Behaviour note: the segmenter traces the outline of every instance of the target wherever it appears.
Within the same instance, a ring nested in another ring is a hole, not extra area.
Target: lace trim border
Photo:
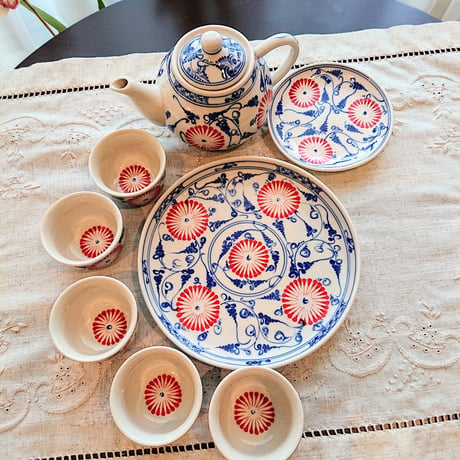
[[[398,422],[343,428],[323,430],[305,431],[302,435],[302,439],[316,438],[333,436],[380,432],[442,423],[452,421],[460,421],[460,412],[449,414]],[[146,455],[156,455],[202,451],[216,448],[214,442],[206,442],[176,446],[176,445],[151,448],[142,448],[117,451],[82,454],[78,454],[37,458],[32,460],[87,460],[136,457]]]
[[[431,55],[453,53],[460,52],[460,47],[449,47],[451,48],[446,48],[431,50],[422,50],[384,55],[361,57],[334,60],[330,61],[345,64],[379,61],[389,59],[393,59]],[[24,93],[4,95],[0,95],[0,100],[9,100],[51,95],[85,91],[91,91],[95,90],[108,89],[110,85],[108,84],[101,84],[99,85],[95,85],[47,90]],[[295,64],[292,69],[299,69],[309,64]],[[153,84],[156,80],[148,80],[143,83]]]

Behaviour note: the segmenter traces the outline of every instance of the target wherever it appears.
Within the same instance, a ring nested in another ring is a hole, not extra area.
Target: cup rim
[[[112,381],[109,398],[109,403],[113,419],[119,430],[126,436],[133,441],[142,445],[151,446],[161,446],[173,442],[190,430],[199,414],[201,407],[203,394],[201,378],[195,365],[189,357],[184,353],[170,346],[156,345],[144,348],[136,352],[124,361],[117,371]],[[122,418],[125,414],[119,407],[118,401],[123,382],[126,378],[131,369],[135,367],[137,363],[145,359],[150,355],[154,358],[159,353],[173,355],[186,367],[191,378],[190,384],[195,387],[193,403],[189,412],[183,422],[171,432],[162,434],[161,439],[147,439],[132,432],[123,422]]]
[[[76,281],[65,288],[59,295],[54,302],[50,311],[48,323],[51,337],[54,344],[58,351],[68,358],[78,362],[87,363],[98,362],[106,360],[119,352],[128,344],[132,337],[136,328],[138,320],[138,309],[136,299],[131,289],[123,282],[115,278],[108,276],[99,275],[97,276],[89,276]],[[129,300],[129,307],[131,315],[131,319],[124,337],[115,345],[108,350],[99,354],[91,355],[85,355],[81,353],[70,351],[62,346],[55,333],[55,322],[59,314],[59,310],[63,307],[66,299],[74,290],[86,284],[92,283],[110,283],[122,289],[126,294]]]
[[[40,230],[40,238],[42,245],[49,256],[54,260],[59,263],[77,268],[89,267],[98,263],[109,255],[119,244],[123,235],[124,227],[121,212],[114,202],[107,197],[99,193],[90,191],[77,191],[63,196],[53,203],[46,211],[41,223]],[[96,197],[104,201],[113,212],[116,222],[116,229],[113,240],[107,249],[95,257],[79,260],[71,259],[51,250],[46,238],[45,231],[46,223],[52,213],[67,200],[80,196],[86,196]]]
[[[105,193],[115,198],[127,200],[136,198],[151,191],[161,181],[166,169],[166,153],[160,141],[152,134],[144,130],[135,128],[127,128],[114,131],[102,137],[91,149],[88,161],[88,167],[90,176],[97,187]],[[155,177],[149,185],[142,189],[134,192],[124,192],[115,190],[107,186],[99,177],[96,173],[94,162],[96,154],[96,149],[99,147],[109,139],[120,135],[131,134],[130,133],[145,137],[152,141],[158,149],[160,160],[160,166],[158,172]]]

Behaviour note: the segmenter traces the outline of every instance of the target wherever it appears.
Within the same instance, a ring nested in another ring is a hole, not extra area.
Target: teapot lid
[[[176,46],[175,53],[177,57],[175,62],[182,77],[194,87],[208,91],[218,90],[227,88],[239,81],[254,65],[254,55],[246,38],[235,30],[224,26],[205,26],[191,31],[182,38]]]

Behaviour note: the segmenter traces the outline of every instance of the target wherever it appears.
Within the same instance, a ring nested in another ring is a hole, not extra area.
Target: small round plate
[[[359,255],[354,231],[347,213],[336,197],[324,184],[301,168],[273,158],[239,157],[213,162],[192,171],[177,181],[155,205],[147,219],[140,238],[138,267],[140,284],[147,306],[158,325],[175,344],[198,359],[215,366],[233,368],[255,365],[270,367],[282,366],[302,357],[319,347],[335,332],[348,311],[357,290],[359,274]]]
[[[305,168],[325,172],[342,171],[360,166],[374,158],[384,148],[392,129],[392,112],[390,103],[384,91],[370,77],[355,69],[337,64],[317,64],[303,68],[285,78],[276,88],[268,118],[269,130],[276,145],[288,159]]]

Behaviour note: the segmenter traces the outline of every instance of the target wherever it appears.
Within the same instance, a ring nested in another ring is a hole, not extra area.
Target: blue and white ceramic
[[[141,289],[147,305],[156,323],[175,344],[194,357],[212,365],[230,369],[245,366],[278,367],[298,359],[318,348],[335,332],[347,313],[357,290],[360,262],[355,232],[346,211],[332,192],[317,179],[302,169],[279,160],[259,157],[240,157],[215,162],[190,172],[174,184],[154,207],[147,219],[140,238],[138,267]]]
[[[118,78],[110,85],[113,90],[128,95],[143,114],[155,123],[168,126],[181,140],[193,146],[208,150],[222,150],[237,147],[256,133],[265,122],[273,94],[273,87],[290,69],[297,59],[299,48],[297,40],[289,34],[280,34],[270,37],[253,48],[245,37],[235,30],[225,26],[212,25],[200,27],[186,34],[166,56],[162,62],[154,85],[143,85],[127,77]],[[287,45],[291,51],[275,72],[271,73],[263,58],[268,52]]]
[[[305,168],[318,171],[338,171],[350,169],[361,165],[371,160],[384,148],[392,129],[392,114],[390,102],[382,88],[368,76],[359,71],[343,65],[335,64],[319,64],[305,67],[290,75],[276,88],[268,118],[270,133],[278,148],[290,160]]]

